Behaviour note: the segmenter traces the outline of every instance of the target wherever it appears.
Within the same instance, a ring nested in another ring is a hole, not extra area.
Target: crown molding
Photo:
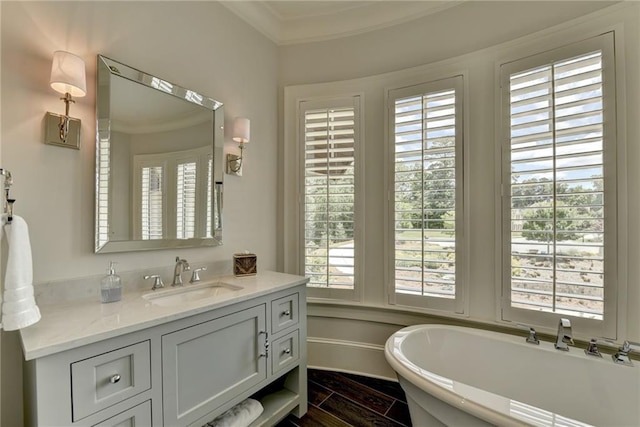
[[[323,41],[360,34],[400,24],[456,6],[466,0],[446,0],[442,1],[384,1],[368,2],[348,8],[340,8],[334,13],[326,13],[283,19],[276,10],[263,1],[226,1],[220,2],[227,8],[278,45],[286,45],[302,43]]]
[[[256,29],[278,45],[281,38],[281,19],[275,15],[272,9],[268,7],[261,1],[221,1],[220,3],[243,20],[248,24]]]

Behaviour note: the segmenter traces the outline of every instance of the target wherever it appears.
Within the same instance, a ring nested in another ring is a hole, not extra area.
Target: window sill
[[[413,309],[404,306],[380,305],[365,304],[351,301],[342,301],[312,298],[307,298],[308,317],[322,317],[352,320],[393,325],[400,327],[424,323],[433,324],[441,324],[479,329],[519,336],[523,336],[523,343],[528,333],[515,325],[515,323],[495,321],[491,321],[484,319],[472,319],[465,315],[458,315],[454,313],[436,313],[429,311]],[[552,343],[556,338],[555,331],[535,329],[540,339]],[[574,338],[575,347],[583,349],[587,347],[588,339]],[[609,351],[606,347],[604,353]]]

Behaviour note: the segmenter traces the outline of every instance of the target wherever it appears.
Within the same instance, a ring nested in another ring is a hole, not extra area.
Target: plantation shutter
[[[163,166],[153,166],[151,167],[144,167],[140,170],[142,174],[141,185],[141,230],[142,240],[163,239],[163,201],[164,197],[163,192]]]
[[[508,217],[510,222],[508,233],[509,299],[511,307],[530,311],[553,313],[600,321],[605,317],[605,283],[615,285],[614,276],[604,267],[615,251],[615,141],[613,108],[610,100],[614,97],[613,85],[607,86],[604,57],[608,52],[605,38],[597,47],[561,57],[543,64],[504,74],[503,90],[507,90],[509,122],[508,145],[509,173],[503,180],[506,185]],[[611,125],[607,131],[605,118],[608,113]]]
[[[313,108],[313,103],[302,103],[304,175],[303,213],[304,221],[304,274],[310,277],[309,287],[353,290],[355,285],[356,242],[355,229],[356,201],[356,163],[358,110],[356,102],[359,98],[353,97],[340,104]]]
[[[176,197],[176,234],[178,239],[186,239],[195,237],[195,232],[196,220],[195,216],[196,208],[196,178],[197,162],[187,162],[177,164],[176,177],[177,190]]]
[[[213,190],[212,186],[213,180],[213,160],[210,154],[207,159],[207,189],[206,187],[207,194],[206,198],[207,202],[206,209],[206,226],[205,235],[209,237],[213,236],[212,224],[213,218]]]
[[[96,165],[99,183],[96,189],[97,194],[96,196],[97,200],[96,207],[97,210],[96,221],[97,234],[96,249],[101,248],[109,241],[109,202],[108,204],[110,190],[109,185],[110,157],[110,143],[108,138],[100,138],[98,146],[99,153],[97,157],[99,161]]]
[[[435,307],[458,311],[462,310],[460,302],[454,302],[460,294],[457,288],[458,240],[457,219],[462,217],[461,195],[462,111],[462,76],[440,81],[391,91],[389,104],[393,155],[393,195],[392,204],[393,226],[393,283],[396,303],[403,304]],[[425,298],[451,301],[445,302],[425,303]]]

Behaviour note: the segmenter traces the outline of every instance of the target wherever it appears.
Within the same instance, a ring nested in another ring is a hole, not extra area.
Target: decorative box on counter
[[[239,276],[248,276],[257,274],[257,256],[254,254],[248,253],[241,253],[233,255],[234,263],[234,275],[238,277]]]

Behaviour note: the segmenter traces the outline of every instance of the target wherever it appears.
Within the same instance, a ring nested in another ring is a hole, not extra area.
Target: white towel
[[[250,398],[241,402],[222,414],[211,422],[206,425],[212,427],[247,427],[260,416],[263,411],[263,407],[259,401]]]
[[[32,259],[28,228],[24,219],[18,216],[13,216],[12,222],[3,226],[7,237],[9,249],[4,284],[5,288],[3,296],[2,309],[2,327],[8,331],[20,329],[38,322],[42,316],[36,304],[34,295]]]

